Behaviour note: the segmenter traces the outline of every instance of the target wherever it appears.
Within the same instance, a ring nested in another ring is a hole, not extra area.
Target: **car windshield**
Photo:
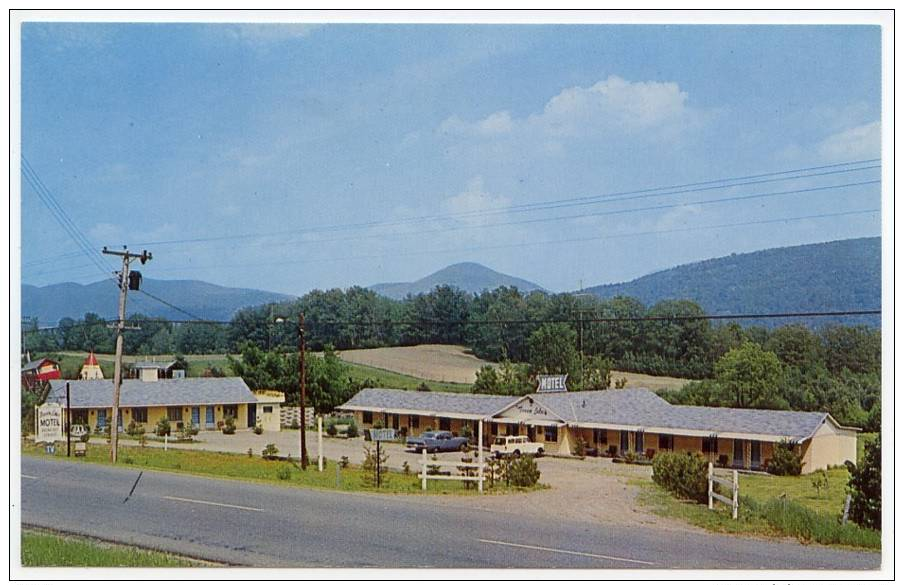
[[[435,437],[439,434],[435,432],[426,432],[421,436],[424,438],[437,438]]]
[[[497,437],[494,442],[495,445],[505,445],[506,443],[505,437]]]

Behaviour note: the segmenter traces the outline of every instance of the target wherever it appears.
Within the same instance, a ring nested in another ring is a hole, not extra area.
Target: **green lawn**
[[[427,384],[431,391],[442,392],[471,392],[471,385],[462,383],[442,382],[422,379],[370,366],[355,364],[343,361],[344,365],[348,367],[349,375],[354,379],[360,381],[367,379],[371,379],[376,387],[415,390],[423,383]]]
[[[327,460],[323,473],[317,470],[316,459],[304,472],[294,464],[283,461],[264,460],[259,453],[252,455],[181,449],[165,451],[159,448],[148,447],[144,448],[120,446],[119,467],[133,466],[137,468],[176,472],[213,477],[263,482],[286,486],[347,491],[362,491],[386,493],[411,493],[477,495],[477,488],[466,488],[464,482],[452,481],[429,481],[427,493],[421,490],[421,482],[417,477],[417,454],[408,459],[411,469],[410,475],[395,471],[384,472],[381,488],[376,488],[370,484],[368,476],[359,465],[352,464],[336,473],[337,462]],[[87,457],[71,458],[70,461],[100,464],[110,464],[109,446],[90,444]],[[58,448],[55,455],[48,455],[29,441],[22,441],[22,453],[31,456],[65,458],[65,448]],[[504,488],[486,489],[485,493],[499,493],[544,488],[540,485],[535,488]],[[401,463],[393,460],[392,464],[397,465]]]
[[[22,531],[21,548],[22,565],[28,567],[184,567],[199,566],[199,564],[186,559],[154,551],[144,550],[129,546],[115,545],[80,537],[62,536],[41,531],[27,529]]]
[[[762,502],[784,495],[791,500],[816,512],[840,515],[843,509],[849,475],[848,470],[841,468],[827,470],[829,485],[828,490],[821,489],[819,496],[812,484],[813,474],[804,476],[787,476],[753,475],[739,474],[739,493],[745,495]]]

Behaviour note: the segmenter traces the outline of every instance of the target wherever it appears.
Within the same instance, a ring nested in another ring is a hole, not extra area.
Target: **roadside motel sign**
[[[45,403],[38,408],[37,442],[48,442],[61,441],[63,438],[63,426],[62,405],[54,403]]]
[[[556,392],[567,392],[566,380],[568,375],[538,375],[538,382],[537,393]]]
[[[379,442],[380,441],[394,441],[396,438],[395,429],[389,428],[384,429],[369,429],[370,440]]]

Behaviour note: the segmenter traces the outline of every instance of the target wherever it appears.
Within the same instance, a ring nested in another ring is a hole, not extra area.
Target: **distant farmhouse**
[[[175,369],[176,363],[175,361],[162,362],[150,361],[138,361],[130,365],[128,378],[131,378],[149,382],[161,379],[185,378],[185,371],[180,369]]]
[[[353,413],[361,428],[371,428],[377,420],[384,426],[415,434],[431,429],[459,432],[467,425],[476,437],[476,424],[483,424],[486,445],[491,446],[495,436],[527,435],[531,441],[543,442],[545,453],[568,455],[580,441],[603,452],[622,455],[629,453],[650,457],[660,450],[699,453],[712,462],[739,469],[764,469],[777,443],[789,441],[802,459],[804,474],[857,459],[857,429],[840,425],[828,413],[745,409],[672,405],[648,389],[636,389],[532,394],[521,397],[395,390],[368,388],[362,390],[338,409]]]
[[[23,366],[21,370],[21,377],[23,386],[27,388],[33,388],[46,381],[61,379],[61,372],[59,363],[49,358],[43,358],[30,361]]]

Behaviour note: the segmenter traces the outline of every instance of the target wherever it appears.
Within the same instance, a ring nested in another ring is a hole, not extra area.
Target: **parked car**
[[[469,448],[469,440],[465,437],[457,437],[448,431],[428,431],[417,437],[409,437],[406,441],[406,449],[415,451],[419,453],[425,451],[429,453],[457,451],[467,451]]]
[[[496,437],[491,449],[496,458],[511,457],[519,457],[523,454],[528,455],[542,456],[544,453],[543,443],[531,442],[527,436],[519,435],[515,436],[500,436]]]

